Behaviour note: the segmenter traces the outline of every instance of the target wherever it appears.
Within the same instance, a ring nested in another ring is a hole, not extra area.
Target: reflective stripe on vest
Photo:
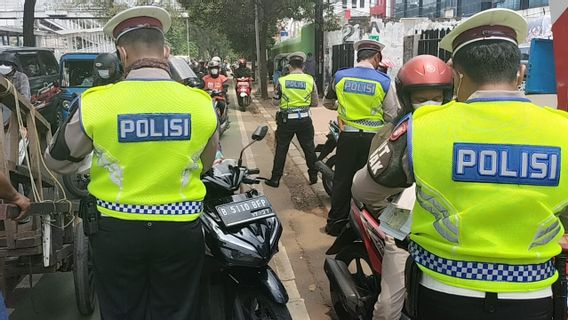
[[[556,215],[568,205],[568,141],[563,137],[568,130],[568,114],[562,111],[537,106],[527,101],[496,101],[483,101],[471,103],[450,103],[443,106],[423,107],[414,112],[409,126],[408,151],[417,186],[417,202],[413,211],[411,239],[423,249],[421,269],[430,276],[448,285],[485,292],[522,292],[542,289],[552,284],[558,276],[549,267],[549,260],[561,252],[558,241],[564,231]],[[442,264],[452,260],[481,266],[514,266],[513,270],[540,270],[544,277],[531,277],[529,281],[501,280],[489,277],[481,279],[458,276],[431,263],[433,256],[443,260]]]
[[[110,86],[92,88],[86,91],[81,98],[81,118],[85,132],[93,141],[94,148],[89,192],[98,199],[98,208],[104,215],[127,220],[174,221],[191,221],[198,218],[202,208],[201,202],[205,195],[205,187],[200,178],[202,171],[201,154],[216,129],[217,118],[209,97],[205,92],[187,87],[172,81],[131,81],[127,80]]]
[[[280,108],[283,110],[294,108],[310,107],[311,103],[311,97],[314,87],[314,81],[311,75],[305,74],[297,74],[293,73],[279,78],[279,84],[282,92],[282,96],[280,100]]]
[[[375,70],[368,68],[355,67],[350,69],[341,70],[336,73],[335,80],[335,90],[339,101],[338,116],[345,124],[367,132],[377,132],[382,126],[384,121],[382,104],[390,86],[390,79],[383,74]]]
[[[540,264],[516,265],[493,263],[462,261],[447,259],[437,256],[425,250],[414,242],[410,242],[409,251],[415,261],[419,264],[438,273],[448,276],[462,279],[486,281],[521,283],[528,283],[542,281],[554,276],[556,270],[554,265],[552,259]]]

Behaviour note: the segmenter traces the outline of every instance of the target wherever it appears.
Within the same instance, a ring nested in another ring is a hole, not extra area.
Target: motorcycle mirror
[[[268,126],[260,126],[259,125],[252,135],[252,139],[255,141],[259,141],[263,139],[266,135],[268,131]]]
[[[268,126],[260,126],[253,132],[252,136],[252,140],[254,141],[251,142],[242,149],[239,158],[238,162],[238,166],[241,167],[242,163],[242,159],[244,151],[254,143],[263,139],[266,135],[268,131]]]

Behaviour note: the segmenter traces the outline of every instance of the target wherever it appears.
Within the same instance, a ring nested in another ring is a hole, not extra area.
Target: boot
[[[280,178],[271,177],[271,179],[270,180],[266,180],[265,183],[267,185],[274,188],[278,188],[279,186],[279,182]]]
[[[318,174],[317,172],[315,173],[309,173],[309,179],[310,185],[316,184],[318,181]]]

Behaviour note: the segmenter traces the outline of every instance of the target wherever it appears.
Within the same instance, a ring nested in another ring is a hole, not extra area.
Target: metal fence
[[[354,52],[353,43],[347,43],[339,45],[334,45],[332,48],[332,74],[335,74],[336,71],[340,69],[345,68],[353,67],[354,63]]]
[[[448,28],[446,29],[437,29],[425,30],[421,32],[420,37],[418,41],[417,55],[427,54],[436,56],[445,61],[447,61],[451,58],[451,54],[447,51],[439,48],[439,43],[443,37],[452,30]]]

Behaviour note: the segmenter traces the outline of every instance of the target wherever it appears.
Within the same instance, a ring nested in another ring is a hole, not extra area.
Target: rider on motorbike
[[[252,71],[247,67],[247,63],[246,59],[242,58],[238,60],[238,68],[234,70],[233,76],[235,80],[241,78],[248,78],[249,80],[249,86],[252,87],[251,80],[252,75]],[[238,86],[235,85],[235,89],[238,97]]]
[[[122,71],[120,65],[120,61],[117,56],[113,53],[101,53],[95,58],[94,65],[94,81],[93,86],[98,86],[110,84],[119,81],[122,77]]]
[[[441,105],[448,102],[452,99],[453,85],[452,70],[439,58],[429,55],[420,55],[408,61],[399,71],[395,81],[397,86],[398,97],[406,113],[410,113],[423,105]],[[406,261],[409,255],[407,251],[397,247],[393,237],[386,235],[385,240],[385,245],[382,265],[381,292],[375,306],[373,320],[385,320],[400,319],[405,297],[404,273]],[[368,209],[378,212],[385,208],[386,203],[372,198],[368,192],[368,186],[361,178],[361,171],[368,169],[364,166],[355,176],[352,189],[352,194],[354,198],[366,204]]]
[[[208,65],[208,74],[203,77],[204,85],[204,90],[209,91],[219,91],[223,92],[226,100],[226,95],[229,84],[228,83],[228,78],[220,73],[221,66],[219,62],[215,61],[210,61]]]
[[[250,77],[252,76],[252,72],[250,68],[247,67],[247,63],[246,59],[243,58],[238,60],[238,67],[234,72],[234,77],[237,78],[246,77]]]

